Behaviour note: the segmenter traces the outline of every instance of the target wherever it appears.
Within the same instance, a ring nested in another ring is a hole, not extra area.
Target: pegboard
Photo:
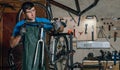
[[[114,38],[116,36],[116,37],[120,37],[120,20],[117,19],[114,19],[114,18],[101,18],[101,20],[99,21],[99,23],[97,27],[100,28],[97,30],[98,38],[105,38],[105,37],[110,39],[110,38]],[[107,36],[104,36],[103,33]],[[103,31],[101,32],[101,30]],[[102,33],[102,32],[104,32]],[[102,28],[101,28],[102,27]]]
[[[63,17],[64,20],[68,22],[67,23],[66,22],[67,26],[64,30],[64,32],[68,32],[68,30],[72,30],[72,31],[74,35],[73,39],[74,38],[75,38],[79,41],[80,40],[96,40],[97,38],[96,30],[96,26],[97,20],[96,22],[96,17],[93,16],[92,18],[87,18],[86,16],[82,16],[81,19],[79,27],[77,21],[78,23],[78,17],[74,17],[74,21],[71,17]],[[92,35],[93,33],[93,37]]]

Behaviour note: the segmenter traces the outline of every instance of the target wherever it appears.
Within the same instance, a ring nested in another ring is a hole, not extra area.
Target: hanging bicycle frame
[[[94,0],[94,2],[88,6],[88,7],[81,11],[79,4],[79,1],[77,0],[73,0],[75,1],[76,9],[76,10],[69,7],[58,2],[54,0],[47,0],[49,3],[61,8],[74,14],[78,16],[79,16],[78,22],[78,26],[79,26],[80,18],[82,14],[83,14],[95,6],[96,6],[99,1],[100,0]]]

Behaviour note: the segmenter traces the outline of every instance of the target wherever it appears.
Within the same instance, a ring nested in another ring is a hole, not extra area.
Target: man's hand
[[[57,32],[63,32],[64,31],[64,27],[65,26],[61,25]]]
[[[13,48],[18,45],[19,41],[20,43],[21,36],[20,35],[15,37],[12,36],[10,40],[10,44],[11,48]]]

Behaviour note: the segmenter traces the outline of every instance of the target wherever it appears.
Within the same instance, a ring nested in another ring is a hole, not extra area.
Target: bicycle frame
[[[100,0],[93,0],[95,1],[83,10],[80,9],[79,2],[78,0],[73,0],[75,1],[76,9],[76,10],[69,7],[58,2],[54,0],[47,0],[47,2],[56,6],[63,9],[76,15],[79,16],[78,21],[78,27],[80,23],[80,18],[82,14],[83,16],[83,14],[91,9],[96,6],[99,1]]]
[[[55,52],[54,54],[55,46],[55,38],[53,36],[53,41],[52,52],[51,50],[52,54],[50,55],[52,55],[51,59],[51,63],[54,64],[55,64],[54,59],[55,61],[54,57],[55,59]]]

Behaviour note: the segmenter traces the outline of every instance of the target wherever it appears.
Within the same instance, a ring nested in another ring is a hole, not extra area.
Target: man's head
[[[22,4],[22,7],[21,7],[25,15],[27,20],[31,21],[35,20],[36,15],[36,11],[33,3],[31,2],[26,2]]]

